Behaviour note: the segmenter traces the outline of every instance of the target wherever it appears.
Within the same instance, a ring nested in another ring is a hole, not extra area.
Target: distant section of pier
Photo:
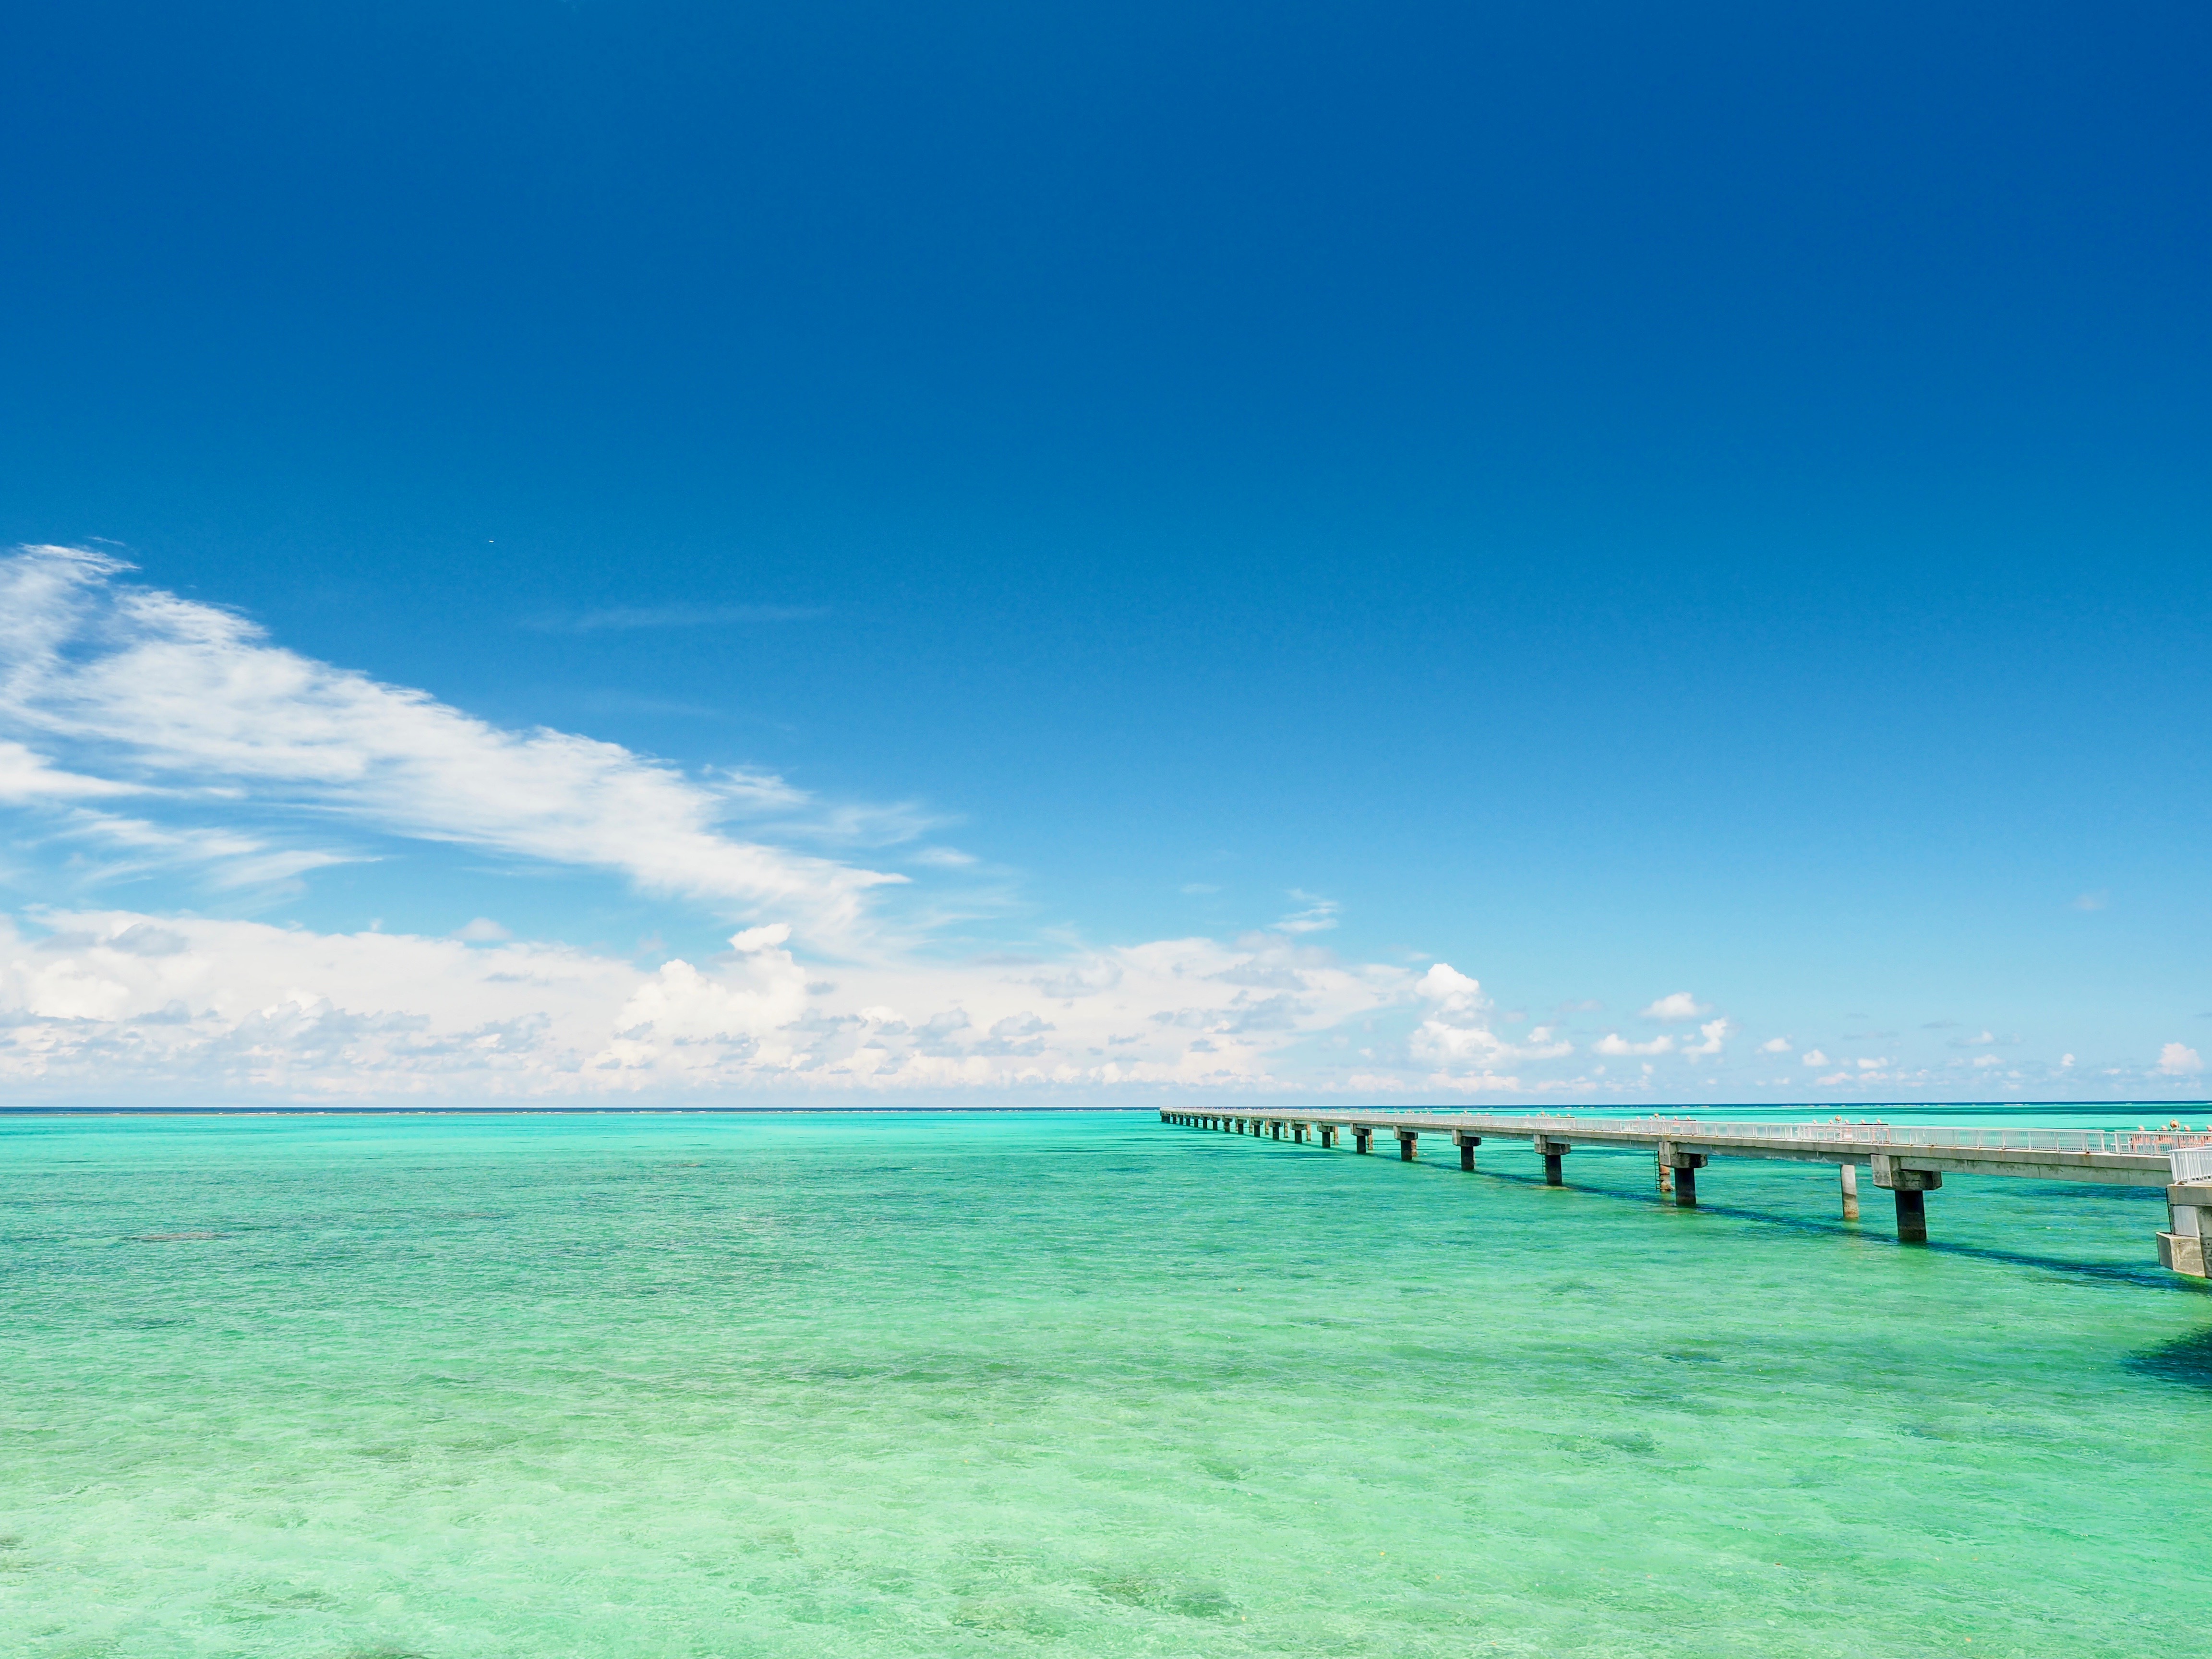
[[[1927,1242],[1926,1194],[1941,1188],[1945,1172],[2166,1188],[2171,1229],[2157,1235],[2160,1265],[2197,1278],[2212,1277],[2206,1242],[2212,1237],[2212,1131],[1911,1126],[1866,1121],[1722,1122],[1687,1118],[1597,1119],[1553,1115],[1498,1115],[1444,1112],[1316,1114],[1309,1110],[1222,1112],[1163,1109],[1163,1122],[1329,1147],[1348,1139],[1354,1152],[1369,1153],[1376,1137],[1396,1140],[1401,1160],[1416,1159],[1422,1134],[1448,1138],[1464,1171],[1476,1170],[1476,1151],[1486,1139],[1528,1140],[1543,1159],[1547,1184],[1565,1185],[1564,1158],[1578,1146],[1652,1150],[1657,1188],[1685,1208],[1698,1203],[1698,1172],[1713,1158],[1756,1158],[1832,1164],[1838,1166],[1842,1214],[1850,1220],[1859,1215],[1857,1170],[1867,1167],[1875,1187],[1893,1192],[1899,1240]]]

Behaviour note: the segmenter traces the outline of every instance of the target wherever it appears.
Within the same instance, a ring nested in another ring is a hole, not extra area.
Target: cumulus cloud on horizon
[[[21,1092],[146,1084],[185,1097],[257,1091],[327,1099],[456,1096],[507,1102],[655,1091],[811,1094],[958,1086],[973,1090],[1281,1087],[1273,1063],[1311,1036],[1404,1000],[1411,977],[1400,969],[1350,965],[1292,941],[1261,935],[1237,945],[1196,938],[1075,952],[1057,960],[882,960],[822,970],[799,959],[786,923],[740,929],[713,960],[672,959],[653,969],[563,945],[502,939],[497,924],[471,926],[445,939],[373,932],[332,935],[254,921],[109,911],[44,913],[35,931],[0,917],[0,1073]]]

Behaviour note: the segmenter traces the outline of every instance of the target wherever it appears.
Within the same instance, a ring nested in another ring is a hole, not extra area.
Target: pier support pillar
[[[1270,1121],[1267,1125],[1268,1138],[1279,1140],[1282,1138],[1282,1125],[1279,1121]]]
[[[1418,1156],[1419,1131],[1400,1129],[1395,1132],[1400,1145],[1401,1161],[1415,1161]]]
[[[1334,1125],[1316,1124],[1316,1137],[1321,1146],[1325,1149],[1333,1147],[1336,1139],[1337,1131]]]
[[[1859,1220],[1860,1213],[1856,1165],[1845,1162],[1839,1166],[1839,1183],[1842,1219],[1851,1221]]]
[[[1537,1135],[1533,1138],[1534,1149],[1543,1158],[1545,1169],[1545,1184],[1559,1187],[1564,1184],[1562,1157],[1572,1150],[1569,1144],[1545,1135]]]
[[[1899,1238],[1901,1243],[1926,1243],[1925,1193],[1940,1188],[1942,1176],[1939,1171],[1905,1168],[1896,1154],[1874,1153],[1870,1159],[1875,1186],[1893,1189],[1895,1202]]]
[[[1464,1172],[1476,1170],[1476,1149],[1481,1143],[1481,1136],[1471,1134],[1465,1131],[1455,1130],[1452,1133],[1453,1141],[1459,1150],[1461,1168]]]
[[[2212,1182],[2193,1182],[2167,1187],[2170,1231],[2158,1233],[2158,1257],[2161,1266],[2178,1273],[2200,1279],[2212,1277]]]
[[[1926,1243],[1927,1233],[1924,1190],[1900,1188],[1893,1189],[1899,1238],[1901,1243]]]
[[[1673,1169],[1666,1161],[1662,1152],[1656,1159],[1656,1180],[1658,1192],[1662,1194],[1671,1194],[1674,1189]]]
[[[1363,1126],[1352,1126],[1351,1131],[1353,1138],[1355,1152],[1365,1155],[1370,1152],[1371,1129]]]
[[[1695,1172],[1707,1164],[1707,1155],[1682,1150],[1674,1142],[1662,1140],[1657,1150],[1657,1164],[1672,1177],[1669,1182],[1678,1207],[1695,1207],[1698,1202]]]

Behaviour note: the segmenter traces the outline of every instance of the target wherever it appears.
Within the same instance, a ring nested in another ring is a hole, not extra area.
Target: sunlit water
[[[1829,1169],[1715,1160],[1693,1213],[1658,1200],[1649,1156],[1577,1152],[1558,1190],[1525,1146],[1486,1146],[1481,1172],[1257,1141],[1103,1115],[0,1121],[0,1653],[34,1656],[2161,1656],[2203,1652],[2212,1600],[2212,1297],[2154,1267],[2157,1193],[1950,1176],[1929,1203],[1933,1248],[1899,1247],[1884,1193],[1844,1225]]]

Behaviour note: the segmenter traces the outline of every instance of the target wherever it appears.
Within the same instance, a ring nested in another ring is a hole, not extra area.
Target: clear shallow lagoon
[[[1838,1222],[1832,1170],[1715,1161],[1692,1213],[1656,1198],[1649,1158],[1579,1151],[1554,1190],[1526,1147],[1488,1145],[1472,1177],[1441,1147],[1420,1165],[1164,1127],[1151,1115],[12,1120],[0,1127],[0,1654],[71,1656],[525,1656],[1323,1655],[2160,1656],[2202,1651],[2212,1577],[2201,1492],[2212,1489],[2212,1297],[2154,1267],[2157,1194],[1952,1176],[1929,1203],[1933,1248],[1896,1246],[1886,1195],[1868,1188],[1863,1224]]]

